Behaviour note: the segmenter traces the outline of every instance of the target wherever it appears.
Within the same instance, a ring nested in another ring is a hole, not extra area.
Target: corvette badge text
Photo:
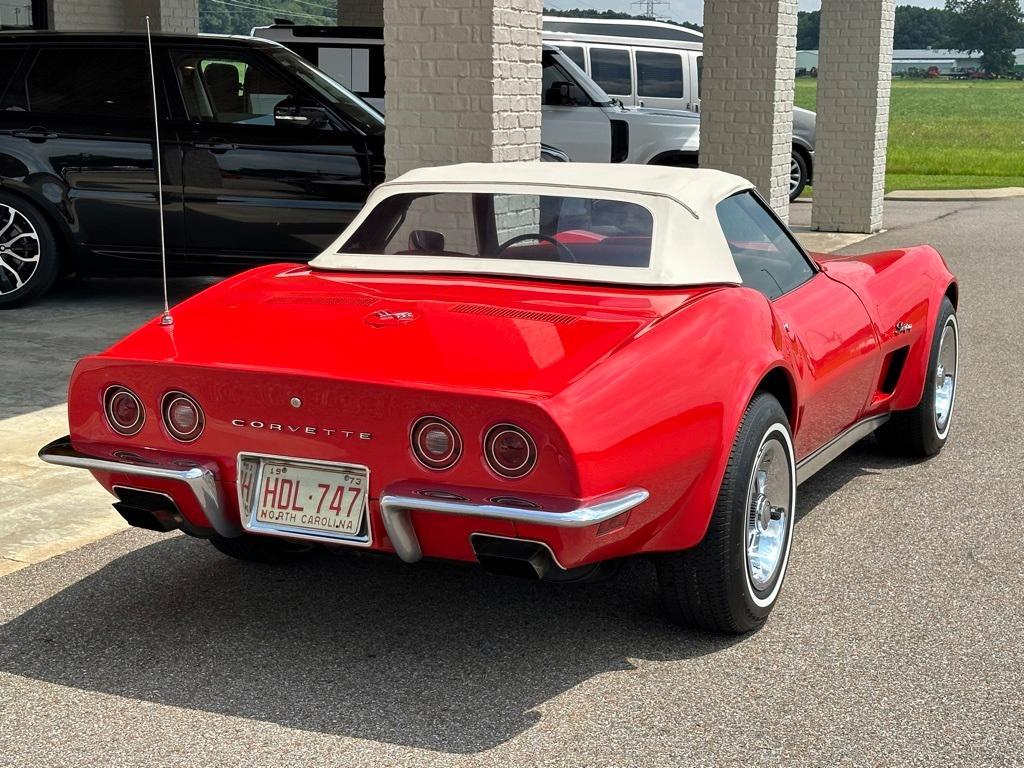
[[[372,434],[367,432],[360,432],[349,430],[311,426],[301,426],[254,420],[235,419],[230,422],[234,427],[273,431],[285,433],[310,435],[315,436],[332,436],[337,435],[344,438],[350,438],[362,440],[372,440]]]

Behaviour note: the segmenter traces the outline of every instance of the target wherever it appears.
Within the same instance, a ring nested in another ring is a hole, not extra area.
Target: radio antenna
[[[162,173],[161,148],[159,126],[159,116],[153,50],[150,23],[150,17],[146,15],[146,32],[152,94],[155,143],[154,161],[156,170],[160,241],[160,250],[162,277],[163,299],[163,314],[160,321],[163,326],[173,325],[173,319],[169,310],[166,255]]]

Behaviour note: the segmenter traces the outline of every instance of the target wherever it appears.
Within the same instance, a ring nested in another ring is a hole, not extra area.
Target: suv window
[[[637,96],[656,98],[684,98],[682,60],[679,54],[645,51],[636,51],[637,81]]]
[[[23,104],[16,104],[13,93],[8,95],[7,108],[21,108],[38,113],[52,113],[67,117],[99,117],[115,119],[141,119],[151,117],[152,105],[148,60],[142,48],[99,49],[93,48],[55,48],[43,47],[39,51],[26,77]]]
[[[608,94],[628,96],[632,94],[632,82],[630,58],[629,50],[618,49],[590,47],[591,73],[592,77]]]
[[[296,97],[295,89],[280,76],[242,57],[218,53],[181,52],[175,55],[175,65],[189,117],[201,122],[274,126],[274,108],[284,100]]]
[[[15,71],[25,51],[25,47],[0,47],[0,99],[2,99],[6,90],[8,83]]]
[[[798,287],[814,275],[814,270],[793,240],[760,200],[749,190],[728,198],[717,205],[716,212],[744,285],[759,291],[770,299],[774,299]]]

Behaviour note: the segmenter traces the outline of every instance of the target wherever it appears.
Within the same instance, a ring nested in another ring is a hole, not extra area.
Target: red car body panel
[[[542,541],[565,568],[638,553],[683,549],[703,538],[740,420],[754,392],[768,380],[783,384],[799,461],[865,416],[916,406],[923,391],[929,345],[942,296],[957,294],[954,279],[935,250],[922,247],[855,258],[815,257],[823,272],[774,303],[750,288],[718,286],[683,289],[629,288],[501,278],[322,272],[292,265],[271,265],[228,279],[176,307],[169,328],[154,320],[102,354],[82,359],[73,376],[68,400],[73,448],[96,455],[125,450],[143,458],[209,464],[223,487],[228,516],[238,521],[236,458],[241,451],[368,465],[370,472],[371,548],[391,552],[378,502],[386,492],[442,489],[481,504],[496,495],[514,495],[554,511],[622,489],[643,487],[650,498],[607,525],[572,528],[416,511],[411,518],[424,555],[472,561],[472,532]],[[490,425],[516,423],[533,435],[539,454],[536,470],[516,481],[491,472],[483,459],[482,438]],[[462,460],[440,473],[417,464],[408,445],[411,423],[425,414],[441,416],[456,426],[465,442]],[[205,432],[186,446],[171,439],[159,419],[159,400],[172,389],[193,395],[206,413]],[[148,420],[134,437],[120,437],[107,426],[102,409],[103,391],[112,383],[130,387],[144,403]],[[130,486],[169,494],[194,529],[211,528],[197,503],[173,481],[132,477]],[[909,346],[899,381],[890,393],[880,389],[894,352]],[[128,476],[95,470],[105,488],[129,484]]]

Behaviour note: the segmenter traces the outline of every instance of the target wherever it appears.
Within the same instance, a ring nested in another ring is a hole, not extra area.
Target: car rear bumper
[[[648,490],[631,488],[587,499],[522,498],[498,504],[482,496],[475,501],[455,495],[442,488],[433,489],[399,484],[384,489],[376,506],[393,550],[404,561],[411,564],[425,556],[412,517],[421,512],[418,525],[433,524],[441,528],[444,517],[457,518],[459,522],[451,527],[461,532],[473,518],[480,520],[481,533],[487,533],[485,526],[504,523],[521,524],[534,531],[549,529],[556,549],[563,533],[597,526],[624,515],[648,499]],[[176,457],[143,457],[129,451],[112,451],[102,456],[84,453],[73,448],[69,435],[47,444],[38,452],[41,459],[51,464],[86,469],[114,479],[103,484],[116,488],[138,477],[141,489],[174,495],[177,505],[197,508],[214,532],[229,539],[245,533],[237,521],[237,508],[227,501],[223,485],[218,479],[215,465]],[[375,548],[384,548],[378,540],[370,543]],[[160,489],[151,487],[156,482]]]

